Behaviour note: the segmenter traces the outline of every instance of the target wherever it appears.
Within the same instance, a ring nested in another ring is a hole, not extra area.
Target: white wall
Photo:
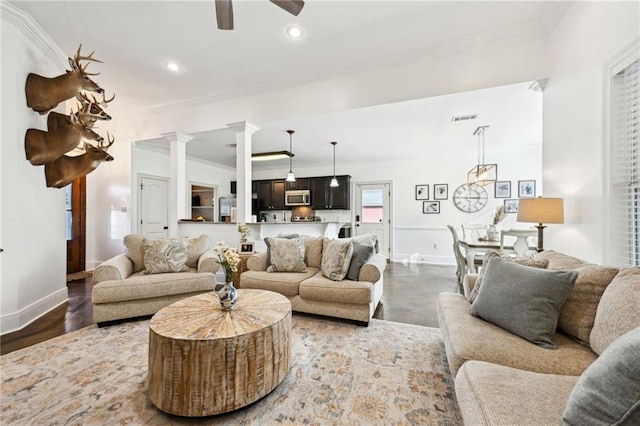
[[[24,91],[26,78],[29,72],[47,76],[59,75],[64,72],[63,64],[56,60],[56,52],[47,52],[43,47],[41,37],[47,37],[20,26],[19,19],[3,7],[1,35],[2,39],[2,85],[0,173],[0,245],[4,250],[0,257],[0,333],[5,333],[22,327],[45,312],[67,300],[66,277],[65,197],[63,189],[50,189],[46,187],[43,166],[33,166],[25,159],[24,140],[26,130],[31,127],[46,130],[46,115],[42,116],[27,107]]]
[[[605,234],[604,195],[608,190],[604,185],[604,105],[605,65],[640,35],[640,2],[615,3],[611,2],[574,2],[549,38],[549,81],[544,94],[544,154],[543,159],[545,195],[565,197],[565,225],[549,225],[545,231],[545,245],[594,262],[602,262],[606,260]]]

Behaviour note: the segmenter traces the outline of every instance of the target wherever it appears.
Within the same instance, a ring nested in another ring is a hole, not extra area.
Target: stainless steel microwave
[[[310,190],[290,190],[285,192],[285,206],[305,206],[310,205]]]

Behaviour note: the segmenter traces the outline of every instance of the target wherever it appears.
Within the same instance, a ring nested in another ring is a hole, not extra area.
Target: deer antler
[[[107,100],[106,97],[105,93],[103,91],[103,98],[102,102],[100,102],[96,99],[94,95],[91,95],[93,99],[93,103],[97,105],[100,105],[104,107],[108,107],[108,103],[112,102],[115,98],[115,92],[113,95],[111,99]]]
[[[115,141],[115,137],[107,132],[107,135],[108,143],[105,147],[103,142],[99,142],[98,144],[99,148],[106,151],[114,142]]]
[[[82,73],[86,75],[93,75],[91,76],[99,75],[99,73],[89,73],[85,70],[88,67],[89,63],[83,66],[80,63],[81,60],[103,63],[100,60],[93,58],[94,50],[90,55],[86,56],[81,55],[81,50],[82,44],[80,44],[76,54],[74,58],[74,61]]]

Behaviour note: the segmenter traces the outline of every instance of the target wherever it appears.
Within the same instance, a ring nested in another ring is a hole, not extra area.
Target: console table
[[[216,293],[206,293],[184,299],[163,308],[153,316],[150,323],[148,383],[149,398],[156,407],[165,412],[181,416],[208,416],[235,410],[252,403],[268,394],[283,380],[290,368],[291,346],[291,304],[287,298],[277,293],[262,290],[238,289],[238,303],[232,311],[222,311]]]

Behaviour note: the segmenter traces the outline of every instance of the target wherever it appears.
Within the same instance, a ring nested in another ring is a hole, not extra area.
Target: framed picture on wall
[[[440,212],[440,202],[438,201],[423,201],[423,214],[439,214]]]
[[[518,180],[518,198],[532,198],[536,196],[535,180]]]
[[[434,184],[433,195],[434,200],[447,200],[448,198],[448,184]]]
[[[519,199],[508,199],[504,200],[505,213],[517,213],[518,211]]]
[[[415,199],[418,200],[428,200],[429,198],[429,185],[416,185],[415,188]]]
[[[511,198],[511,181],[497,181],[495,184],[495,198]]]

